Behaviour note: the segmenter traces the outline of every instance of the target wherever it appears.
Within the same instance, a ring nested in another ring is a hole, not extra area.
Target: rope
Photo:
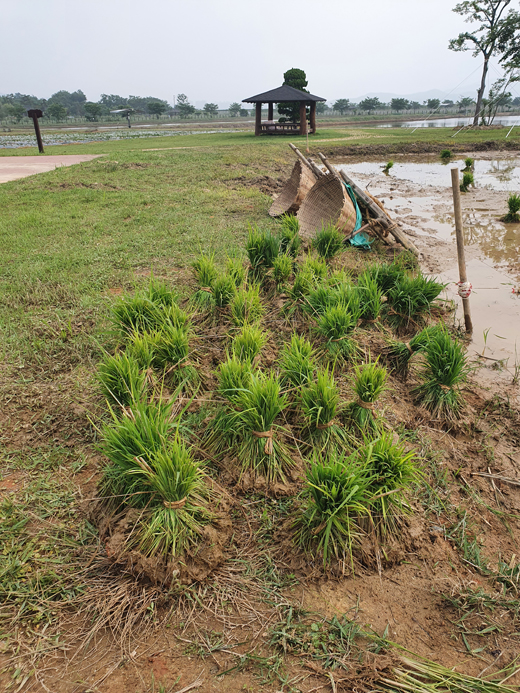
[[[360,399],[358,399],[356,403],[357,405],[366,410],[374,411],[375,409],[375,402],[365,402]]]
[[[187,499],[185,496],[184,498],[178,501],[173,501],[169,502],[167,501],[163,501],[163,504],[165,508],[170,509],[174,509],[174,510],[183,508],[185,506]]]
[[[460,281],[455,283],[458,287],[458,294],[461,298],[466,299],[471,295],[472,289],[472,283],[468,281],[464,282]]]
[[[334,421],[331,421],[325,424],[316,424],[315,428],[318,430],[325,430],[333,426],[334,425]]]
[[[274,450],[273,443],[273,433],[272,429],[266,432],[258,431],[251,431],[252,435],[260,439],[267,439],[264,447],[264,453],[268,455],[272,454]]]
[[[414,352],[409,342],[406,342],[405,344],[411,356],[412,355],[413,357],[414,353]]]

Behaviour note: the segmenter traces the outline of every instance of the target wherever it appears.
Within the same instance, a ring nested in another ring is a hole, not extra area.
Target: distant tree
[[[515,97],[512,101],[512,106],[516,107],[520,106],[520,97]]]
[[[68,114],[78,116],[84,115],[84,105],[87,100],[83,91],[79,90],[73,92],[69,92],[64,89],[53,94],[49,99],[49,103],[56,103],[61,105],[67,109]]]
[[[212,103],[206,103],[203,108],[204,113],[209,116],[212,117],[218,115],[218,104]]]
[[[414,112],[421,109],[421,105],[419,102],[415,101],[411,101],[408,108],[413,109]]]
[[[67,110],[62,104],[53,102],[55,103],[50,103],[47,107],[45,111],[45,115],[52,119],[60,121],[63,120],[67,117]]]
[[[373,97],[369,98],[367,97],[358,104],[359,109],[363,111],[368,111],[369,113],[375,110],[384,106],[381,102],[378,97]]]
[[[462,97],[457,103],[458,108],[459,112],[463,112],[466,113],[467,111],[474,103],[473,99],[472,99],[468,97]]]
[[[114,110],[119,108],[123,108],[128,106],[126,98],[119,95],[111,94],[102,94],[98,103],[105,107],[109,110]]]
[[[319,116],[320,115],[324,114],[329,107],[328,106],[325,102],[317,102],[316,105],[316,112]]]
[[[231,117],[237,117],[240,115],[241,107],[240,103],[236,102],[232,102],[234,103],[231,103],[228,109],[228,112]]]
[[[474,57],[481,55],[483,59],[483,65],[480,86],[478,90],[473,125],[478,125],[478,121],[485,89],[490,57],[499,56],[499,62],[515,64],[515,54],[518,54],[518,34],[520,27],[520,14],[515,10],[511,9],[505,13],[512,0],[466,0],[457,4],[453,10],[457,14],[466,17],[466,21],[470,23],[476,22],[480,25],[472,32],[463,32],[449,42],[449,49],[456,51],[472,51]]]
[[[166,111],[168,106],[165,102],[159,101],[152,101],[147,104],[147,109],[150,114],[156,116],[158,120],[160,116]]]
[[[454,104],[455,103],[451,100],[447,99],[443,101],[441,105],[446,108],[449,108],[453,106]]]
[[[349,99],[338,99],[333,105],[332,107],[334,111],[338,111],[341,115],[345,115],[346,112],[350,109],[351,105]]]
[[[424,102],[428,109],[428,110],[432,111],[436,111],[440,107],[441,103],[439,99],[428,99],[428,100]]]
[[[240,111],[240,117],[247,117],[249,116],[249,112],[247,109],[241,108]]]
[[[87,121],[93,122],[98,121],[99,117],[103,112],[103,108],[100,104],[91,102],[86,102],[84,105],[84,110]]]
[[[403,98],[393,98],[390,103],[390,106],[392,110],[400,111],[404,110],[408,110],[410,107],[410,103],[407,99]]]
[[[309,93],[306,88],[308,83],[305,72],[303,70],[296,68],[292,68],[284,73],[284,78],[283,85],[287,85],[304,92]],[[297,122],[300,120],[300,104],[297,102],[282,102],[278,104],[278,112],[284,121]]]
[[[190,104],[186,95],[181,93],[177,95],[177,110],[181,118],[186,118],[193,114],[196,110],[194,106]]]

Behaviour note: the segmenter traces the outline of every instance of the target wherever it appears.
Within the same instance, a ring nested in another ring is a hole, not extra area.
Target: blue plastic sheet
[[[356,247],[367,249],[371,249],[371,243],[373,242],[365,232],[355,233],[357,231],[362,227],[362,216],[353,191],[350,185],[344,182],[344,184],[356,210],[356,223],[353,231],[354,235],[350,238],[350,244]]]

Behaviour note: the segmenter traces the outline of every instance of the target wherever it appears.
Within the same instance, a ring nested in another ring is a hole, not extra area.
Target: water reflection
[[[384,123],[374,126],[377,128],[445,128],[465,127],[471,125],[473,121],[473,117],[451,117],[447,118],[441,118],[412,121],[405,121]],[[496,117],[492,125],[502,125],[505,127],[510,127],[516,125],[520,125],[520,115]]]

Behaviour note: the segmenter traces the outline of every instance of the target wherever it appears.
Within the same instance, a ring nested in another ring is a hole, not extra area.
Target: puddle
[[[473,122],[473,117],[459,117],[440,118],[411,121],[392,122],[376,125],[377,128],[436,128],[441,127],[452,128],[470,126]],[[493,125],[501,125],[505,127],[511,127],[520,125],[520,116],[508,116],[496,117],[493,122]]]

